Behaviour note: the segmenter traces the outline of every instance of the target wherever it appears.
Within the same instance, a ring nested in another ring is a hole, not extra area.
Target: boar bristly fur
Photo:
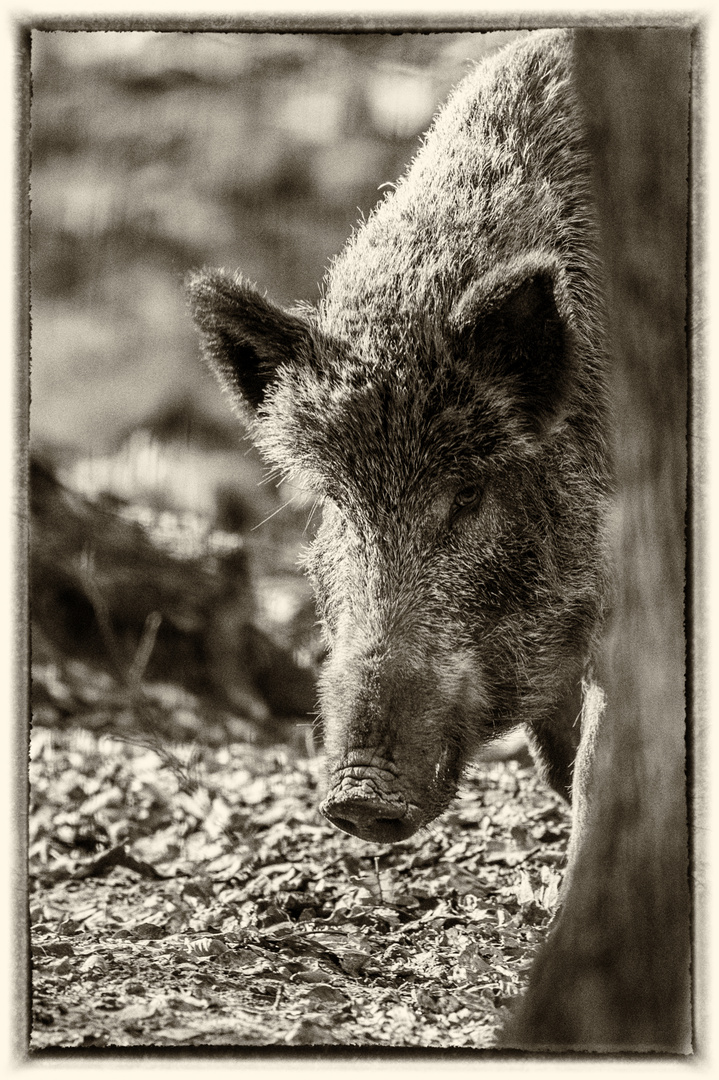
[[[331,652],[322,677],[321,702],[329,764],[329,793],[322,809],[339,827],[370,840],[399,841],[440,814],[453,796],[463,767],[480,744],[519,724],[526,725],[547,780],[568,798],[580,732],[583,687],[592,687],[592,661],[606,603],[605,524],[608,483],[602,294],[587,156],[571,76],[571,34],[541,31],[484,62],[461,83],[434,122],[407,174],[354,235],[329,270],[317,310],[280,311],[239,278],[207,270],[192,276],[188,289],[210,362],[250,420],[252,434],[268,460],[323,500],[323,520],[307,560]]]

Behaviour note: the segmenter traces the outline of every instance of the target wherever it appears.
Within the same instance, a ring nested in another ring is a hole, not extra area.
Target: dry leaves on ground
[[[299,757],[285,747],[147,747],[82,731],[54,732],[38,726],[32,734],[30,844],[33,1004],[32,1047],[333,1044],[375,1046],[487,1047],[522,981],[556,906],[568,830],[567,810],[530,769],[510,762],[476,765],[449,813],[418,836],[394,846],[368,844],[334,830],[317,812],[322,786],[321,759]]]

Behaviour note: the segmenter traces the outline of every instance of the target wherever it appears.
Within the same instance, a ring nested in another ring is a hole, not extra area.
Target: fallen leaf
[[[116,1013],[117,1019],[121,1021],[136,1020],[146,1019],[156,1014],[161,1005],[165,1004],[164,999],[161,1003],[158,999],[153,999],[152,1001],[135,1003],[126,1006]]]
[[[87,973],[93,972],[98,975],[106,973],[110,968],[108,961],[99,955],[91,955],[84,960],[80,966],[80,971]]]
[[[348,999],[344,993],[337,988],[325,983],[316,985],[306,992],[306,1000],[315,1003],[346,1004]]]
[[[67,957],[71,957],[75,955],[75,951],[72,945],[68,942],[51,942],[37,947],[32,953],[40,956]]]
[[[219,937],[203,937],[191,942],[187,944],[187,951],[193,955],[202,956],[220,955],[229,951],[227,946]]]
[[[65,958],[53,960],[48,964],[48,968],[56,974],[62,975],[69,973],[72,969],[69,959],[65,957]]]
[[[139,924],[131,928],[131,937],[135,940],[159,940],[167,936],[167,928],[152,922],[148,921]]]
[[[525,849],[518,849],[511,847],[502,847],[496,850],[488,851],[485,856],[485,860],[487,864],[500,863],[510,867],[515,867],[525,861],[538,850],[538,844],[532,847]]]
[[[414,1012],[408,1006],[401,1004],[393,1006],[385,1012],[386,1017],[390,1019],[396,1024],[404,1026],[413,1026],[416,1022],[417,1018]]]
[[[170,1045],[187,1041],[202,1033],[198,1029],[189,1027],[173,1027],[171,1028],[164,1028],[152,1037],[157,1044]]]
[[[523,870],[520,874],[520,878],[516,888],[516,893],[517,899],[520,904],[524,904],[531,903],[535,898],[535,894],[528,876]]]
[[[167,1005],[172,1008],[180,1009],[199,1010],[206,1010],[209,1004],[207,1000],[194,997],[190,994],[174,995],[167,999]]]
[[[373,968],[378,971],[375,958],[369,954],[361,952],[349,951],[342,953],[339,957],[339,962],[343,971],[352,976],[356,977],[369,968]]]
[[[471,945],[460,953],[457,960],[458,965],[466,971],[468,978],[475,975],[482,974],[490,970],[491,966],[481,955],[476,945]]]
[[[312,970],[300,971],[292,974],[291,981],[298,983],[326,984],[329,977],[327,972],[319,969]]]
[[[330,1028],[303,1018],[292,1027],[285,1037],[285,1041],[289,1044],[309,1045],[322,1044],[336,1044],[341,1041]]]
[[[460,867],[453,866],[449,868],[448,877],[448,881],[449,887],[454,889],[460,896],[473,895],[478,896],[484,895],[485,887],[477,877],[468,871]]]

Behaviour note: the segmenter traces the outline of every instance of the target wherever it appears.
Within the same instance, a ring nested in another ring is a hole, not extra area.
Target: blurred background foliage
[[[32,36],[31,177],[31,450],[68,490],[87,502],[69,503],[45,482],[37,488],[33,565],[45,567],[30,585],[44,600],[34,608],[54,613],[34,639],[35,658],[49,637],[68,642],[51,620],[77,620],[78,593],[70,606],[48,566],[62,562],[63,581],[73,579],[86,609],[97,608],[98,581],[105,581],[105,596],[119,592],[110,562],[120,559],[124,579],[138,554],[122,536],[103,557],[103,519],[97,517],[98,499],[115,498],[115,510],[140,524],[155,545],[193,564],[192,581],[204,581],[218,557],[217,531],[240,538],[257,608],[234,613],[229,623],[253,620],[308,664],[316,657],[311,600],[297,567],[297,553],[307,538],[312,496],[260,484],[265,470],[199,357],[198,342],[185,307],[183,279],[188,269],[206,264],[238,269],[280,303],[317,300],[327,263],[413,157],[435,110],[473,63],[518,35],[514,32],[415,34],[311,34],[34,31]],[[184,634],[208,599],[202,597],[179,617],[174,599],[161,614]],[[138,603],[130,621],[140,642],[148,612]],[[176,563],[159,570],[177,596]],[[285,676],[265,656],[265,683]],[[93,549],[95,582],[88,593],[88,543]],[[101,637],[120,632],[110,610]],[[244,652],[263,651],[253,638]],[[238,540],[218,545],[235,552]],[[51,511],[64,517],[56,528]]]
[[[197,363],[197,342],[184,308],[182,280],[187,268],[204,264],[238,268],[281,303],[316,299],[325,268],[358,221],[381,198],[380,185],[398,179],[438,105],[475,60],[506,41],[512,33],[436,34],[307,34],[91,32],[34,32],[32,40],[32,439],[66,451],[105,452],[169,402],[193,401],[197,410],[226,420],[227,408]]]

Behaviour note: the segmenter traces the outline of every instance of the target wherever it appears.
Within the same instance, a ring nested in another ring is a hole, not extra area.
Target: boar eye
[[[482,491],[481,486],[474,484],[469,484],[459,489],[455,495],[453,506],[454,510],[463,510],[471,507],[477,503],[481,497]]]

